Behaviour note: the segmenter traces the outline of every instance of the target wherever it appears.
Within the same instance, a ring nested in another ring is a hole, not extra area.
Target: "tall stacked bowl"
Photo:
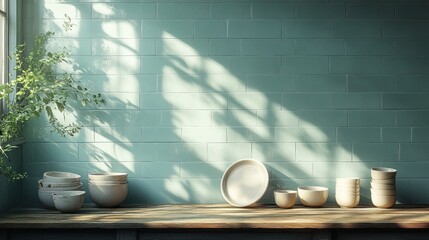
[[[73,173],[65,172],[52,171],[50,172],[45,172],[42,179],[38,181],[39,186],[38,195],[40,201],[46,208],[51,209],[55,209],[55,205],[53,199],[53,194],[63,194],[66,192],[77,191],[81,191],[82,189],[81,176],[77,174]]]
[[[395,205],[396,199],[396,176],[397,170],[392,168],[379,167],[371,168],[371,199],[374,206],[381,208],[389,208]]]
[[[360,198],[360,179],[358,178],[337,178],[336,181],[336,189],[335,198],[337,203],[340,207],[351,208],[355,207],[359,204]]]
[[[93,173],[88,175],[89,181],[89,190],[91,199],[97,206],[102,207],[115,207],[121,204],[126,199],[128,191],[128,186],[127,173]]]

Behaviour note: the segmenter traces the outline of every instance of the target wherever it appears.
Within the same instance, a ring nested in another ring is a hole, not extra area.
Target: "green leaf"
[[[7,165],[8,155],[13,148],[1,143],[6,143],[11,140],[22,136],[22,126],[31,119],[39,117],[45,110],[48,117],[48,122],[54,131],[63,136],[69,135],[72,136],[78,132],[80,127],[74,123],[70,124],[64,124],[65,121],[59,120],[56,115],[57,112],[65,112],[68,101],[72,100],[85,106],[89,104],[93,104],[97,106],[105,102],[100,93],[92,93],[70,74],[71,73],[61,72],[61,63],[66,62],[74,63],[68,60],[69,53],[66,48],[48,51],[45,46],[54,34],[53,32],[45,32],[34,37],[33,44],[27,46],[23,44],[17,47],[11,58],[15,64],[13,68],[18,74],[16,78],[0,86],[0,100],[7,104],[8,112],[4,113],[0,118],[0,176],[5,176],[12,180],[17,180],[27,177],[25,173],[16,172],[12,167]],[[66,21],[69,31],[75,25],[71,23],[71,18],[68,17]],[[16,94],[11,98],[11,94]],[[62,115],[66,118],[66,114]]]

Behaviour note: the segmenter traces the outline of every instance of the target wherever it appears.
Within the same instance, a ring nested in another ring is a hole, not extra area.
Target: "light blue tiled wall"
[[[24,147],[23,167],[32,176],[24,182],[24,198],[27,203],[37,203],[37,181],[46,170],[60,170],[76,172],[85,177],[92,171],[125,171],[130,173],[130,189],[128,203],[224,203],[219,187],[223,172],[231,163],[241,158],[251,157],[263,161],[269,169],[271,180],[265,202],[272,202],[272,188],[295,188],[300,185],[325,185],[331,188],[330,201],[334,195],[334,178],[339,177],[357,176],[362,178],[362,202],[368,203],[370,167],[385,166],[398,168],[398,200],[402,203],[429,203],[429,5],[426,1],[400,0],[372,1],[342,1],[338,0],[282,1],[225,1],[176,1],[26,0],[24,4],[24,33],[28,41],[34,33],[46,30],[57,31],[51,47],[66,45],[72,53],[74,68],[64,65],[94,90],[103,92],[108,102],[102,109],[89,108],[77,110],[71,117],[84,126],[76,138],[61,138],[51,133],[44,120],[32,122],[26,128],[27,142]],[[70,15],[77,26],[72,32],[63,32],[60,27],[65,12]]]

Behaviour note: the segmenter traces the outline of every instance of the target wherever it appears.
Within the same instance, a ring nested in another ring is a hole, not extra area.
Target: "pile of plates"
[[[89,191],[91,200],[99,207],[114,207],[119,205],[124,202],[127,196],[128,190],[128,186],[127,173],[93,173],[88,175],[89,181]]]
[[[379,167],[371,168],[371,199],[374,206],[381,208],[389,208],[395,205],[396,199],[396,176],[397,170],[392,168]]]
[[[337,204],[341,207],[352,208],[356,207],[359,203],[360,199],[360,179],[358,178],[337,178],[336,181],[336,190],[335,197]]]
[[[65,172],[52,171],[50,172],[45,172],[42,179],[38,181],[39,186],[38,195],[40,202],[46,207],[50,209],[55,209],[53,198],[52,194],[62,194],[68,191],[81,191],[82,187],[81,176],[75,173]]]

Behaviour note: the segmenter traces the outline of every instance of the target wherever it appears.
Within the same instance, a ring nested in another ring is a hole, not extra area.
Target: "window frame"
[[[0,40],[2,40],[2,45],[1,47],[2,51],[0,51],[0,58],[3,60],[0,67],[1,73],[0,80],[0,84],[4,84],[8,82],[9,72],[9,63],[8,65],[9,60],[8,56],[9,46],[9,36],[8,34],[9,30],[8,26],[9,21],[8,10],[8,0],[3,0],[3,9],[0,9],[0,17],[3,18],[2,25],[2,32],[0,32],[1,36],[0,35]],[[6,112],[7,106],[6,107],[6,102],[2,100],[0,100],[0,113],[2,113]]]
[[[9,41],[8,31],[9,33],[8,24],[9,21],[8,16],[8,0],[3,0],[3,4],[4,10],[0,9],[0,17],[3,18],[3,28],[3,32],[0,32],[3,35],[0,37],[3,41],[2,47],[3,51],[0,54],[2,55],[0,56],[3,60],[1,68],[2,68],[2,75],[0,80],[0,84],[5,84],[8,80],[8,51]]]

